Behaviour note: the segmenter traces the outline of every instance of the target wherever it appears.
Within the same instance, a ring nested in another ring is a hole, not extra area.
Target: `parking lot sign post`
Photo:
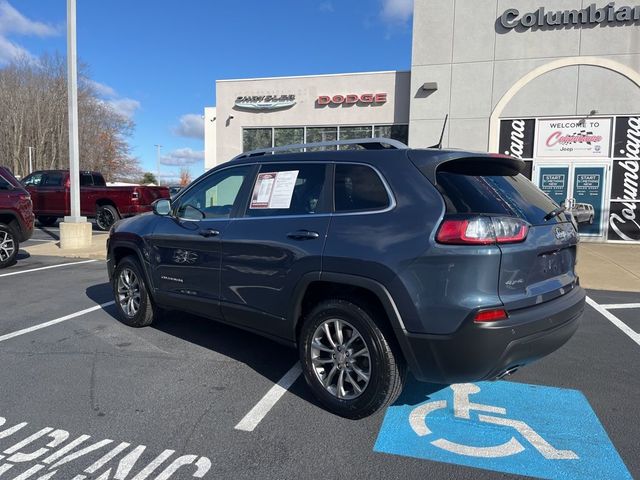
[[[78,110],[77,93],[77,62],[76,39],[76,0],[67,0],[67,67],[69,135],[69,159],[70,181],[70,216],[65,216],[63,221],[60,225],[60,248],[79,248],[91,246],[91,225],[86,218],[81,216],[80,201],[79,168]]]

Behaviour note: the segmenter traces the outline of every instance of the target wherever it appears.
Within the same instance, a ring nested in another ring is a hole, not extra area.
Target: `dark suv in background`
[[[395,400],[402,388],[406,366],[420,380],[445,384],[498,378],[554,351],[573,335],[583,310],[585,295],[574,270],[578,238],[572,222],[558,206],[520,173],[525,163],[509,157],[461,151],[413,150],[392,140],[372,139],[285,147],[286,153],[271,150],[246,153],[204,174],[172,200],[156,201],[155,213],[121,221],[112,230],[108,246],[108,269],[119,314],[125,324],[144,327],[165,309],[187,311],[244,328],[298,348],[306,380],[316,396],[332,411],[352,419],[367,416]]]
[[[34,221],[31,198],[29,194],[7,168],[0,166],[0,269],[12,265],[15,261],[19,251],[19,243],[28,240],[33,233]]]

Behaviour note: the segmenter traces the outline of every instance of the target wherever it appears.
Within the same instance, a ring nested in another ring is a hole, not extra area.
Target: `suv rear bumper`
[[[575,332],[584,309],[585,291],[577,285],[572,291],[558,298],[535,306],[509,312],[509,318],[500,322],[475,323],[469,317],[456,332],[450,335],[428,335],[403,332],[397,336],[410,369],[416,378],[422,381],[447,384],[494,379],[507,372],[539,359],[551,353],[568,341]]]

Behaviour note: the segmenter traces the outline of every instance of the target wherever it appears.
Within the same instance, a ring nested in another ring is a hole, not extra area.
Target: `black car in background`
[[[420,380],[445,384],[499,378],[556,350],[574,334],[584,307],[585,294],[574,271],[578,238],[575,228],[563,210],[520,173],[525,163],[509,157],[452,150],[412,149],[389,139],[367,139],[301,146],[294,146],[246,153],[205,173],[171,200],[157,200],[153,214],[120,221],[111,231],[108,247],[108,269],[119,314],[124,323],[138,327],[150,325],[156,316],[168,309],[186,311],[246,329],[298,348],[305,377],[314,394],[333,412],[353,419],[369,415],[395,400],[401,390],[407,368]]]

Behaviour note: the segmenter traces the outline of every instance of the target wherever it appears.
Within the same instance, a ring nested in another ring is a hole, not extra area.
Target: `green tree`
[[[151,172],[145,172],[142,177],[140,181],[141,184],[148,184],[152,183],[157,185],[158,183],[155,175]]]

